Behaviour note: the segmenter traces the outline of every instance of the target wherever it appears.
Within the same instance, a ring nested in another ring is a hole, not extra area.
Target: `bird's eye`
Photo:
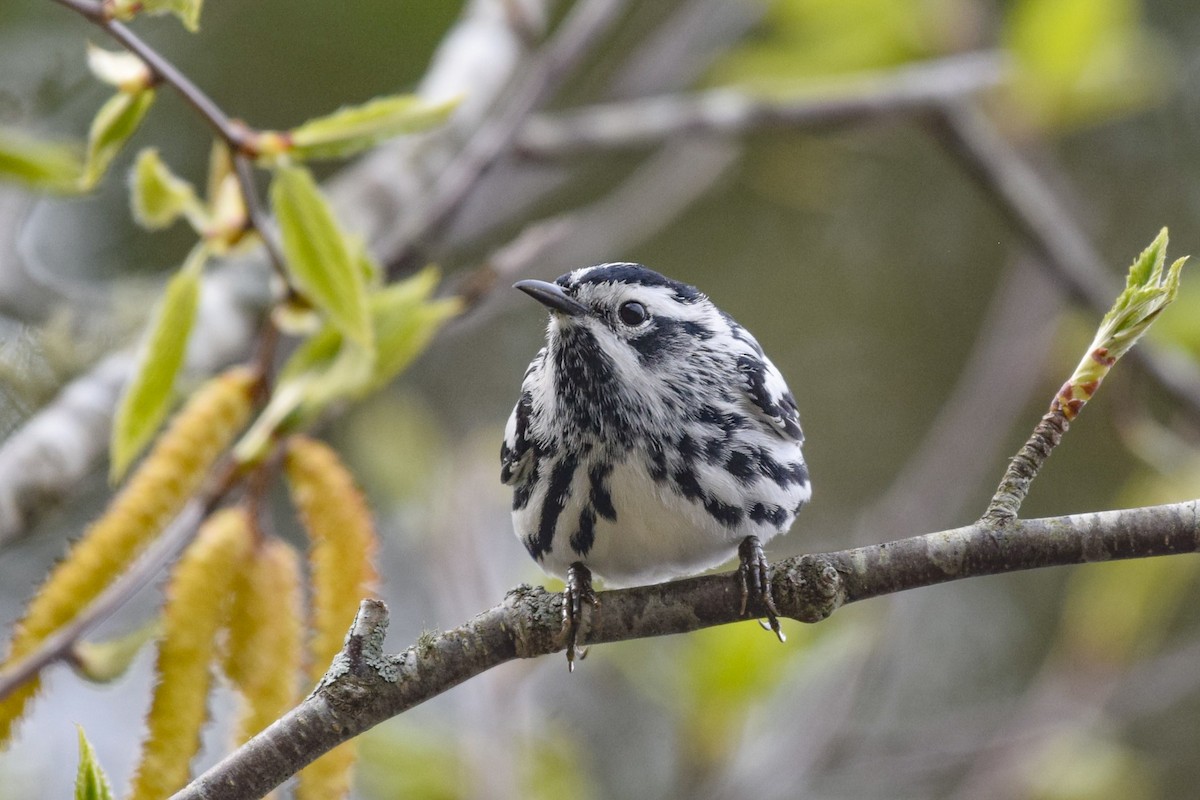
[[[649,315],[644,305],[635,301],[629,301],[622,304],[619,309],[618,314],[621,321],[628,326],[636,326],[646,321]]]

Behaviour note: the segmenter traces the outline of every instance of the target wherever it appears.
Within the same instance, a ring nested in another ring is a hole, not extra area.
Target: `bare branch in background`
[[[490,289],[520,276],[554,276],[582,264],[598,263],[611,258],[611,254],[628,250],[667,225],[708,190],[733,167],[742,151],[735,143],[684,141],[665,146],[636,169],[633,174],[600,200],[588,206],[532,223],[486,259],[484,265],[466,276],[456,289],[473,302],[481,302],[483,307],[451,324],[451,331],[475,327],[491,318],[504,301]]]
[[[961,98],[1002,85],[1006,76],[1004,57],[994,50],[936,59],[883,72],[852,76],[833,82],[805,95],[788,99],[777,99],[740,88],[721,88],[693,94],[676,94],[630,100],[536,116],[522,129],[516,144],[520,153],[533,158],[562,158],[588,152],[645,147],[685,135],[742,136],[763,130],[806,129],[876,120],[938,108],[948,100]]]
[[[112,354],[66,386],[51,404],[42,409],[0,445],[0,546],[27,532],[41,511],[56,504],[103,461],[106,454],[111,423],[119,394],[134,365],[134,351],[129,349]],[[205,332],[189,343],[188,370],[192,375],[208,375],[245,356],[255,329],[255,316],[265,300],[261,283],[229,267],[209,274],[203,285],[198,318]]]
[[[388,274],[393,275],[415,266],[423,246],[446,225],[461,206],[481,176],[510,148],[512,141],[530,113],[552,97],[619,15],[625,0],[583,0],[572,8],[551,39],[534,57],[521,74],[502,107],[472,134],[461,151],[444,169],[415,215],[406,218],[400,229],[394,254],[389,257]]]

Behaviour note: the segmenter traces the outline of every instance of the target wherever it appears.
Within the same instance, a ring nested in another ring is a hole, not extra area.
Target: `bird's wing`
[[[520,482],[523,476],[528,470],[533,454],[527,434],[529,417],[532,405],[532,399],[529,393],[523,392],[507,422],[504,439],[501,446],[501,482],[511,485]]]
[[[533,374],[540,366],[545,356],[545,347],[535,357],[526,372],[522,388],[522,393],[507,422],[504,438],[501,448],[501,479],[504,484],[511,485],[519,484],[528,473],[536,456],[529,434],[529,422],[532,411],[532,395],[530,383]]]
[[[782,437],[803,443],[804,438],[799,419],[797,404],[778,369],[759,349],[757,353],[740,355],[737,360],[737,367],[741,380],[740,387],[743,397],[752,413],[768,421]]]

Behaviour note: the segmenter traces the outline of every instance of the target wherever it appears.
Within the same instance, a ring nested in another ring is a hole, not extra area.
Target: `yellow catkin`
[[[244,567],[253,545],[253,534],[246,513],[240,509],[227,509],[216,514],[203,525],[195,541],[176,564],[166,590],[167,597],[163,617],[163,633],[156,661],[157,684],[147,720],[148,731],[130,793],[131,800],[162,800],[188,783],[190,762],[200,746],[200,730],[204,722],[217,634],[227,620],[230,596],[237,573]]]
[[[51,573],[32,600],[21,621],[16,625],[6,664],[13,664],[36,649],[38,644],[84,609],[175,515],[204,480],[211,465],[244,426],[251,411],[254,378],[248,370],[235,367],[201,387],[176,416],[124,488]],[[36,677],[0,703],[0,746],[8,741],[14,724],[39,686]]]
[[[373,562],[377,539],[366,503],[349,472],[332,449],[322,443],[303,437],[294,437],[289,444],[285,467],[293,499],[310,540],[310,568],[312,588],[312,638],[309,649],[309,677],[314,682],[320,678],[337,652],[364,596],[372,593],[376,578]],[[301,800],[344,797],[348,793],[355,752],[352,741],[340,746],[316,761],[301,773],[297,796]]]
[[[226,649],[225,672],[243,697],[243,707],[237,731],[237,743],[241,744],[260,731],[292,707],[298,699],[300,672],[303,654],[303,630],[300,564],[297,551],[285,541],[271,537],[263,540],[237,578],[229,621],[229,636]]]

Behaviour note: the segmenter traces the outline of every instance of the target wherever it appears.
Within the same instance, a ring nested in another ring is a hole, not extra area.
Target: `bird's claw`
[[[772,595],[768,564],[759,539],[752,535],[746,537],[739,546],[740,564],[738,570],[741,592],[740,616],[746,616],[753,598],[753,605],[765,613],[766,620],[759,619],[760,624],[764,629],[774,632],[781,642],[787,641],[777,617],[778,612]]]
[[[585,602],[594,609],[599,607],[600,601],[593,588],[590,570],[579,561],[568,567],[563,602],[563,631],[567,637],[566,653],[569,671],[573,672],[575,661],[584,659],[587,654],[587,648],[576,646],[580,630],[583,625],[583,606]]]

